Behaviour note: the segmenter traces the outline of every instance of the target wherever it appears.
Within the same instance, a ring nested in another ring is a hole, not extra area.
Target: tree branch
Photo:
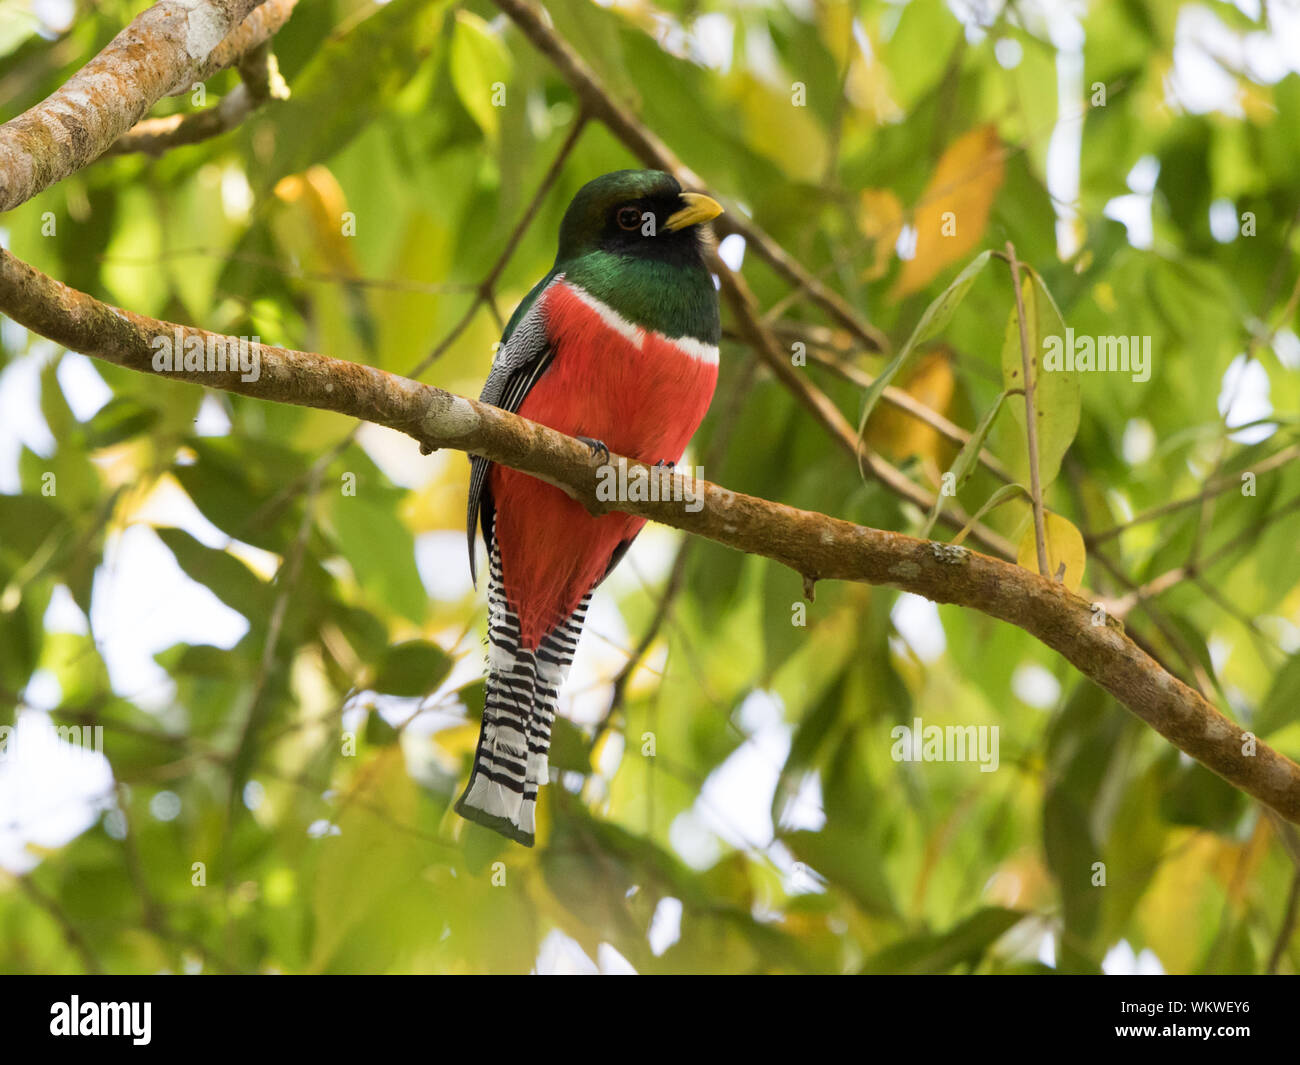
[[[109,156],[143,152],[156,155],[177,146],[199,143],[236,128],[254,111],[272,99],[288,99],[290,94],[268,41],[264,41],[239,59],[238,66],[242,81],[215,105],[196,112],[176,114],[142,120],[110,146],[104,155]]]
[[[764,362],[785,387],[802,402],[838,445],[895,494],[927,512],[934,506],[934,497],[882,457],[867,448],[858,433],[828,396],[797,371],[778,344],[770,328],[761,321],[754,308],[754,298],[743,278],[720,262],[714,264],[719,276],[722,291],[738,320],[743,338],[757,351]],[[1015,546],[993,530],[976,523],[970,534],[989,549],[1008,558],[1015,558]],[[970,518],[956,505],[944,509],[940,519],[956,530],[962,529]]]
[[[287,0],[271,0],[259,6],[260,0],[164,0],[143,12],[82,69],[47,99],[0,127],[0,211],[12,209],[96,159],[146,114],[156,101],[175,90],[183,91],[233,62],[277,30],[295,5]]]
[[[1061,585],[1015,565],[967,549],[862,526],[742,494],[616,456],[610,460],[658,485],[657,499],[601,500],[589,448],[577,440],[499,409],[379,370],[317,354],[248,343],[257,374],[238,370],[154,370],[157,338],[202,346],[205,352],[227,349],[239,340],[115,309],[46,276],[0,250],[0,308],[24,326],[68,348],[135,370],[265,399],[330,410],[388,426],[410,435],[426,451],[448,446],[510,466],[557,486],[595,513],[618,510],[672,526],[738,550],[771,558],[808,580],[843,579],[893,587],[939,602],[964,606],[1018,626],[1059,653],[1177,747],[1291,822],[1300,824],[1300,766],[1259,741],[1246,742],[1242,729],[1140,649],[1113,618],[1096,625],[1090,604]]]
[[[239,63],[240,59],[259,44],[269,40],[284,26],[296,7],[298,0],[258,0],[257,6],[217,46],[199,65],[189,84],[178,84],[167,95],[183,95],[191,89],[194,82],[206,81],[217,73]]]

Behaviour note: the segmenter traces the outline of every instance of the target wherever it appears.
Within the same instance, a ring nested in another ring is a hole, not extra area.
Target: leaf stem
[[[1041,489],[1038,451],[1033,363],[1028,340],[1019,264],[1012,241],[1006,244],[1007,256],[1013,280],[1024,376],[1024,387],[1026,410],[1026,432],[1030,471],[1030,485],[1038,566],[1040,574],[1050,578],[1045,532],[1045,519]]]

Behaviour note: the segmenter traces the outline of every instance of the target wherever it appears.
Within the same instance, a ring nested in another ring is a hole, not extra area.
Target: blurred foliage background
[[[329,414],[205,392],[71,355],[4,319],[0,342],[0,724],[13,727],[0,778],[0,971],[818,971],[1296,972],[1297,836],[1178,752],[1025,633],[977,614],[866,586],[822,584],[802,619],[800,579],[775,564],[651,528],[598,598],[566,693],[534,851],[515,846],[449,813],[471,755],[482,699],[484,593],[470,588],[463,551],[464,455],[419,456],[410,440]],[[1061,460],[1045,500],[1086,548],[1085,587],[1128,606],[1127,627],[1230,716],[1293,757],[1300,756],[1300,613],[1296,177],[1300,153],[1300,16],[1286,3],[626,0],[553,0],[553,27],[688,165],[901,347],[926,308],[980,250],[1013,244],[1077,334],[1151,337],[1152,377],[1083,373],[1050,422]],[[70,285],[140,313],[361,361],[477,396],[504,316],[550,265],[562,209],[585,180],[638,161],[598,122],[584,127],[535,213],[527,208],[578,118],[573,94],[552,66],[490,2],[302,3],[273,45],[293,95],[219,138],[162,155],[103,158],[0,220],[10,251]],[[727,487],[887,529],[918,532],[926,516],[862,474],[746,346],[726,339],[714,408],[685,460]],[[940,337],[898,370],[894,385],[969,430],[998,400],[1013,291],[1004,262],[981,270]],[[144,6],[66,0],[0,7],[0,99],[6,119],[43,100]],[[725,244],[783,340],[809,349],[805,373],[856,425],[870,378],[885,367],[734,237]],[[932,492],[958,448],[883,403],[866,424],[867,443]],[[893,727],[998,726],[1000,763],[895,761]],[[1026,477],[1022,404],[997,418],[986,446],[1014,480]],[[980,465],[957,495],[973,514],[1004,482]],[[1021,498],[984,519],[1015,544],[1030,510]],[[74,753],[66,728],[102,727],[102,757]],[[523,224],[487,300],[478,288]],[[229,71],[208,83],[209,104],[238,83]],[[152,113],[192,109],[184,95]]]

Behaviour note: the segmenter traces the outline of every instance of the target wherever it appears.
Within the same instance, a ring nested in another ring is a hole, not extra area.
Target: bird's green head
[[[677,180],[665,172],[649,170],[624,170],[608,173],[589,182],[578,191],[566,212],[560,229],[558,263],[570,262],[593,254],[692,265],[702,264],[702,227],[723,210],[714,200],[700,194],[683,192]]]

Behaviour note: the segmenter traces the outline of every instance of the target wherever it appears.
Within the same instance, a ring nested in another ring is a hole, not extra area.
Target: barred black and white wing
[[[554,354],[548,339],[542,310],[544,290],[559,277],[540,284],[526,311],[517,323],[512,322],[496,355],[490,373],[480,396],[480,401],[516,413],[527,395],[550,364]],[[467,511],[467,536],[471,579],[477,584],[475,539],[481,513],[485,540],[489,539],[491,500],[487,476],[492,462],[479,456],[471,456],[471,474]]]

